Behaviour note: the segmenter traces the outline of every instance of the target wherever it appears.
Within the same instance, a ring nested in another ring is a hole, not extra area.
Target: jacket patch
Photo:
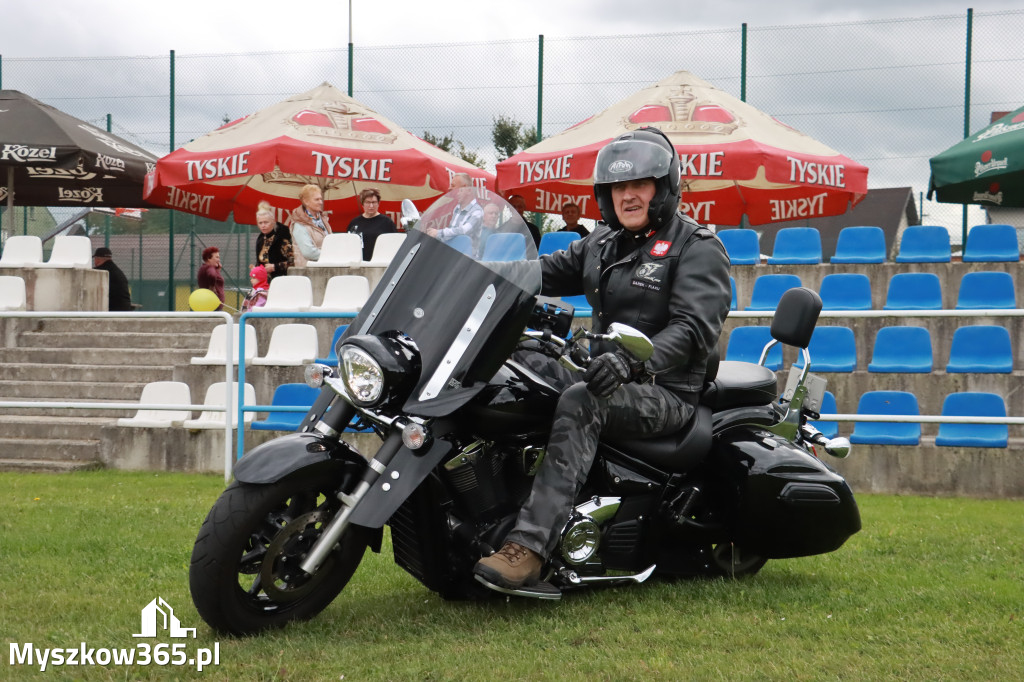
[[[672,243],[669,241],[660,240],[655,243],[650,252],[651,256],[663,256],[667,254],[670,248]]]
[[[662,288],[664,273],[665,263],[643,263],[636,269],[634,278],[630,281],[632,286],[656,291],[660,291]]]

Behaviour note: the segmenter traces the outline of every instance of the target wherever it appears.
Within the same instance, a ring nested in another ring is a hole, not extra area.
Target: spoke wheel
[[[300,569],[301,562],[340,507],[335,492],[341,484],[340,477],[319,476],[290,479],[267,485],[232,484],[218,499],[201,528],[194,547],[190,568],[190,590],[197,609],[206,622],[216,630],[240,634],[250,634],[314,616],[326,607],[345,586],[361,560],[366,544],[347,532],[315,575],[310,576]]]

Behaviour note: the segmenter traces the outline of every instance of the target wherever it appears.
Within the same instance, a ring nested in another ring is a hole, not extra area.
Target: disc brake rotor
[[[314,590],[322,580],[333,569],[334,559],[332,554],[313,576],[309,576],[299,567],[302,561],[320,535],[320,529],[325,522],[325,515],[320,511],[313,511],[298,517],[287,524],[274,538],[268,548],[260,569],[261,587],[269,598],[278,602],[286,602],[298,600]]]

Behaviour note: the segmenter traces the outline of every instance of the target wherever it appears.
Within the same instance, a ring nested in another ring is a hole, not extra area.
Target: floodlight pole
[[[354,55],[353,40],[352,13],[352,0],[349,0],[348,7],[349,11],[348,22],[348,96],[353,97],[353,59]]]
[[[972,42],[973,8],[968,8],[967,12],[965,72],[964,124],[964,139],[970,136],[970,102],[972,55]],[[964,203],[962,209],[962,230],[961,253],[962,255],[966,247],[968,227],[968,205]]]

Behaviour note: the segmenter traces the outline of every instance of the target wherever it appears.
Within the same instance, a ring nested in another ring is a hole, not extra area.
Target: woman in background
[[[264,266],[270,280],[277,276],[286,275],[289,267],[294,264],[291,234],[287,226],[275,220],[273,208],[266,202],[261,202],[256,215],[258,227],[260,234],[256,242],[256,264]]]
[[[324,203],[321,189],[315,185],[307,184],[302,189],[300,193],[301,204],[291,213],[291,230],[294,249],[294,266],[305,267],[308,261],[315,261],[319,259],[321,246],[326,235],[333,232],[327,217],[323,211]]]

